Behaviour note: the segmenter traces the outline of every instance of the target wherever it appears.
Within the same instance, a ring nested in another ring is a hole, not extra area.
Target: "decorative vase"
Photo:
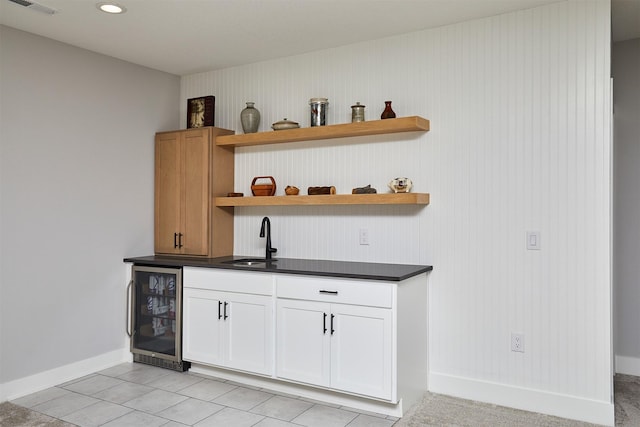
[[[260,112],[254,106],[254,102],[246,102],[246,108],[242,110],[240,115],[242,127],[245,134],[250,133],[256,133],[260,122]]]
[[[392,110],[391,105],[392,101],[385,101],[385,108],[381,115],[381,119],[384,119],[395,118],[396,116],[395,112]]]

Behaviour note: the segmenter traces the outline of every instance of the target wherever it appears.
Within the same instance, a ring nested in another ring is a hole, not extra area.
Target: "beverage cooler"
[[[130,315],[127,321],[127,332],[130,337],[130,346],[134,361],[180,371],[188,370],[190,363],[182,361],[182,268],[149,267],[134,265],[127,293]]]

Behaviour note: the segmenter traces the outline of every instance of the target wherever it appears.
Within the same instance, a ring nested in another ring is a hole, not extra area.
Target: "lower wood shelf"
[[[238,197],[215,197],[215,205],[220,207],[239,206],[277,206],[300,205],[429,205],[430,196],[428,193],[385,193],[381,194],[346,194],[324,195],[315,195],[311,196],[305,195],[290,196]]]

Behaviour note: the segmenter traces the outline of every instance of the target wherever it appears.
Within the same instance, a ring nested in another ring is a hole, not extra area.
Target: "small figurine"
[[[408,178],[404,177],[402,178],[396,178],[389,182],[388,187],[395,193],[408,193],[412,187],[412,181]]]
[[[370,183],[368,186],[362,187],[352,189],[352,194],[373,194],[378,193],[376,189],[371,187]]]

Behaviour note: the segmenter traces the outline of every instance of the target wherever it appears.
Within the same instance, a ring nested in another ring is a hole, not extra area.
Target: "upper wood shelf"
[[[215,197],[215,205],[220,207],[227,206],[279,206],[302,205],[415,205],[428,205],[430,197],[428,193],[384,193],[380,194],[351,194],[317,195],[278,196],[244,197]]]
[[[416,116],[408,117],[341,124],[303,128],[245,134],[220,136],[216,138],[216,146],[233,146],[237,147],[272,144],[313,140],[320,140],[349,137],[385,134],[418,131],[429,131],[429,120]]]

